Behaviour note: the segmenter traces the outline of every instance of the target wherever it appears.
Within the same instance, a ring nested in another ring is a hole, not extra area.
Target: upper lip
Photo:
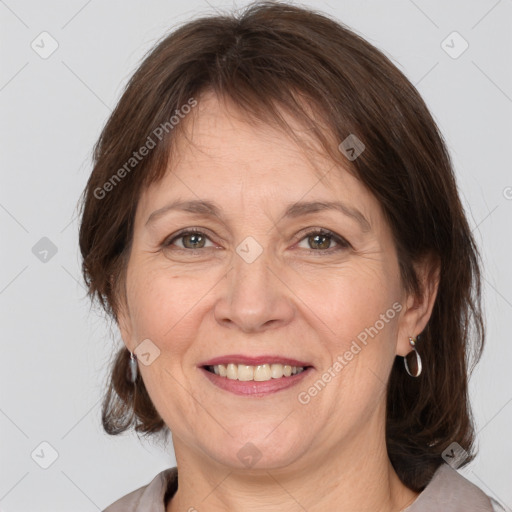
[[[198,366],[212,366],[222,364],[227,364],[231,363],[238,364],[242,364],[252,366],[267,364],[280,364],[301,367],[313,366],[310,363],[277,355],[246,356],[241,354],[230,354],[232,355],[219,356],[200,363]]]

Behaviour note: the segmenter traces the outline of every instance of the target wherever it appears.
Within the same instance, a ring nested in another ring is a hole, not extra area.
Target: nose
[[[224,327],[236,328],[246,333],[264,331],[268,329],[282,327],[291,321],[295,313],[292,293],[286,283],[276,263],[271,261],[266,250],[256,260],[249,263],[235,253],[232,260],[232,266],[226,277],[214,310],[216,320]]]

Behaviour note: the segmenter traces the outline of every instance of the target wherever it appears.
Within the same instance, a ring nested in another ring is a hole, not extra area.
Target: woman
[[[449,156],[437,127],[416,89],[382,53],[347,28],[319,13],[286,4],[262,3],[252,5],[240,17],[218,16],[194,20],[169,35],[148,55],[131,80],[96,145],[94,168],[84,193],[80,237],[84,276],[92,298],[96,297],[118,325],[124,344],[115,358],[103,408],[103,427],[114,436],[133,426],[137,432],[172,437],[177,465],[155,476],[150,483],[117,500],[105,511],[349,511],[500,510],[499,505],[455,470],[474,459],[474,431],[468,397],[469,353],[481,354],[485,334],[480,303],[480,258],[460,201]]]

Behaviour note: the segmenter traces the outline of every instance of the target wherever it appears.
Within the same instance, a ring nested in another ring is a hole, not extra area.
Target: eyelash
[[[344,239],[333,232],[324,228],[315,228],[303,234],[299,242],[313,235],[328,236],[333,241],[337,243],[338,247],[326,249],[302,249],[310,253],[330,253],[349,248],[351,245]],[[188,228],[180,232],[179,232],[171,238],[166,239],[162,244],[163,249],[171,246],[173,242],[190,234],[199,234],[211,241],[209,237],[201,230],[197,228]],[[173,250],[176,250],[190,252],[195,253],[193,252],[204,250],[205,248],[192,249],[179,247]]]

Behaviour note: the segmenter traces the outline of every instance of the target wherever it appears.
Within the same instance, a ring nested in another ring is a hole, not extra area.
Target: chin
[[[295,431],[295,437],[284,429],[277,433],[276,422],[270,422],[255,433],[253,427],[246,432],[238,431],[238,435],[232,437],[227,434],[223,440],[210,447],[211,456],[220,463],[233,468],[253,470],[265,470],[276,469],[289,466],[295,462],[307,448],[308,443]],[[304,445],[301,450],[300,442]]]

